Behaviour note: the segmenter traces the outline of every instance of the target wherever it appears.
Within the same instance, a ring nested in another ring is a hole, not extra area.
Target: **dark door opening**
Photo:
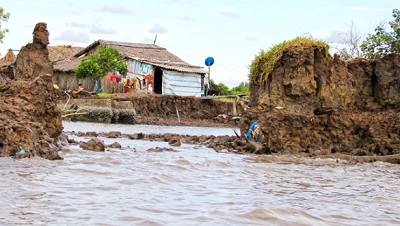
[[[162,94],[162,79],[163,73],[161,69],[159,68],[155,68],[154,75],[154,93],[158,94]]]

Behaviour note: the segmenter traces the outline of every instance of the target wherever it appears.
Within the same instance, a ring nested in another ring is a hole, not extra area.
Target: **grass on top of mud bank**
[[[250,68],[250,73],[249,77],[250,83],[256,84],[259,82],[266,81],[269,75],[274,69],[277,61],[282,57],[283,53],[286,49],[290,47],[301,48],[307,48],[313,46],[319,49],[324,49],[329,56],[329,45],[323,41],[315,40],[308,38],[298,37],[291,40],[283,42],[273,46],[267,51],[262,50],[255,58],[252,62]]]
[[[108,93],[99,93],[98,96],[101,97],[106,98],[114,96],[116,94]]]

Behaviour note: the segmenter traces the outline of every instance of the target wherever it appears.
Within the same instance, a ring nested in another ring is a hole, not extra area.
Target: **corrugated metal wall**
[[[179,72],[166,70],[163,70],[162,87],[162,93],[164,94],[184,96],[193,96],[200,97],[202,93],[201,90],[202,83],[202,79],[200,74],[195,74]]]

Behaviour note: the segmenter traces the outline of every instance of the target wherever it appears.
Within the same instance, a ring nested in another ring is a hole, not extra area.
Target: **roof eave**
[[[74,57],[78,57],[77,58],[85,54],[86,53],[87,53],[92,49],[96,47],[98,45],[100,45],[100,41],[102,40],[98,40],[94,42],[85,48],[74,55]]]

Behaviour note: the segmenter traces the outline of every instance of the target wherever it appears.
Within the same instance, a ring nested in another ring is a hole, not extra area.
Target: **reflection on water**
[[[63,121],[64,131],[69,132],[73,131],[92,132],[92,131],[101,132],[119,131],[122,133],[129,134],[140,133],[149,134],[154,133],[159,134],[170,133],[174,133],[184,135],[193,135],[197,136],[206,135],[216,135],[214,136],[227,135],[233,136],[235,135],[232,128],[225,128],[203,127],[177,126],[166,126],[144,125],[115,124],[94,123],[82,122],[77,122]],[[240,129],[236,128],[234,129],[240,134]]]
[[[60,154],[64,157],[64,161],[50,161],[36,158],[19,160],[0,158],[0,177],[2,178],[0,200],[2,207],[0,214],[0,225],[37,224],[54,225],[305,225],[400,225],[400,196],[398,190],[400,183],[400,166],[383,163],[361,164],[352,165],[332,160],[307,159],[287,157],[256,156],[217,153],[208,148],[184,144],[180,147],[173,147],[179,152],[146,152],[149,147],[168,147],[167,143],[138,140],[101,138],[108,144],[118,141],[124,149],[110,149],[103,153],[84,151],[77,146],[70,146],[70,150],[65,150]],[[83,124],[86,131],[96,131],[97,124]],[[87,140],[90,138],[70,136],[76,140]],[[116,131],[120,128],[108,125],[108,129]]]

